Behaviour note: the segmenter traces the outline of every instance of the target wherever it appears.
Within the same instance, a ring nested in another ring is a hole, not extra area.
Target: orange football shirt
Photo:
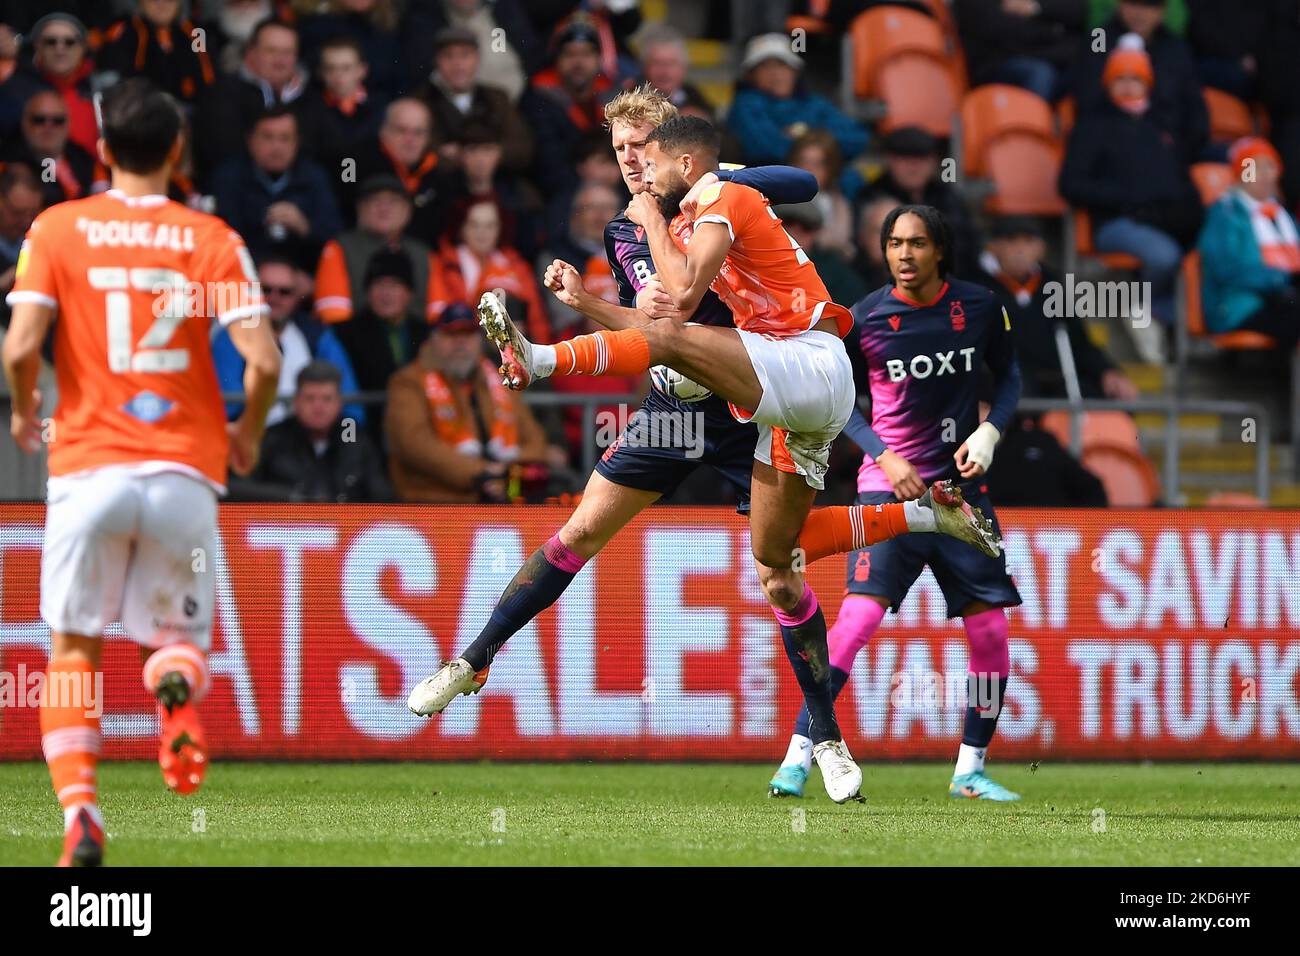
[[[841,338],[852,328],[852,316],[847,307],[834,303],[807,254],[788,234],[766,198],[753,188],[735,182],[721,182],[707,188],[700,197],[694,222],[679,214],[669,226],[676,245],[685,252],[694,228],[703,223],[719,223],[728,227],[733,243],[711,287],[732,313],[737,328],[784,338],[809,330],[825,317],[835,318]]]
[[[241,238],[222,220],[159,196],[133,198],[113,191],[54,205],[36,217],[21,250],[9,303],[36,302],[57,309],[54,325],[54,361],[59,398],[49,442],[49,473],[57,477],[115,464],[162,462],[181,466],[178,470],[197,472],[219,488],[225,485],[228,450],[225,411],[210,350],[212,318],[224,325],[243,319],[256,320],[265,312],[254,266]]]

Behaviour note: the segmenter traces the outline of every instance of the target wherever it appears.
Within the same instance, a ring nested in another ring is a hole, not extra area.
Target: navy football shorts
[[[640,490],[660,492],[666,499],[700,465],[710,465],[739,491],[738,513],[747,515],[757,435],[757,426],[736,421],[723,401],[714,396],[699,402],[683,403],[652,388],[642,405],[630,416],[626,429],[596,464],[595,470],[612,483]]]
[[[1018,590],[1007,572],[1005,554],[995,558],[988,557],[972,545],[945,535],[929,533],[908,533],[847,554],[848,575],[846,593],[883,597],[889,600],[891,609],[896,612],[924,567],[928,564],[946,600],[948,618],[957,617],[964,607],[976,600],[1000,607],[1016,606],[1022,603]],[[962,485],[963,496],[968,503],[978,508],[998,527],[997,519],[987,494],[976,484]],[[899,500],[890,492],[861,492],[856,500],[860,504],[890,503]]]

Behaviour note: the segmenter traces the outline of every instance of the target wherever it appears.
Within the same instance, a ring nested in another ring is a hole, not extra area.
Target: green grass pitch
[[[866,805],[836,806],[827,799],[815,769],[804,800],[773,800],[764,795],[769,766],[706,764],[298,764],[216,763],[203,789],[188,799],[169,794],[154,764],[109,762],[101,766],[101,797],[110,836],[107,863],[121,865],[770,865],[884,864],[895,865],[1300,865],[1300,766],[1289,764],[1043,764],[1034,773],[1025,764],[990,765],[992,776],[1025,796],[1018,805],[953,800],[945,795],[950,766],[935,764],[863,764]],[[0,763],[0,863],[45,866],[56,860],[60,847],[60,820],[43,763]]]

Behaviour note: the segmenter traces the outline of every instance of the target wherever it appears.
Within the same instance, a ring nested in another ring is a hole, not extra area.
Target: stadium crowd
[[[555,257],[576,264],[590,289],[616,302],[602,229],[628,202],[601,110],[616,92],[648,80],[685,112],[722,124],[725,162],[797,165],[815,174],[822,190],[813,203],[778,210],[838,301],[848,305],[888,280],[878,237],[883,217],[899,202],[924,202],[942,210],[956,237],[950,271],[994,288],[1012,316],[1027,395],[1065,398],[1068,384],[1055,329],[1044,317],[1043,290],[1064,268],[1038,217],[988,214],[944,167],[950,142],[923,127],[872,127],[825,96],[847,65],[805,59],[782,31],[724,37],[738,54],[733,95],[725,112],[691,81],[687,39],[664,23],[645,21],[638,0],[61,0],[0,0],[0,297],[11,286],[21,238],[41,208],[109,187],[95,153],[94,93],[129,75],[145,75],[183,104],[191,134],[171,198],[217,213],[243,235],[255,259],[283,356],[281,394],[257,473],[232,489],[244,499],[493,501],[575,490],[584,426],[579,408],[536,412],[500,385],[473,318],[481,292],[499,288],[533,340],[552,342],[592,330],[587,320],[542,291],[538,276]],[[1300,0],[1224,5],[1214,0],[906,0],[892,4],[953,22],[972,84],[1007,83],[1034,93],[1072,121],[1059,179],[1060,196],[1089,215],[1096,251],[1131,255],[1153,290],[1154,319],[1134,344],[1147,361],[1164,361],[1175,315],[1174,286],[1188,251],[1201,248],[1206,326],[1214,334],[1250,329],[1292,348],[1300,334],[1300,241],[1289,206],[1300,187]],[[1064,322],[1082,396],[1133,399],[1138,389],[1075,317]],[[788,15],[840,34],[876,2],[865,0],[758,1],[753,19],[784,28]],[[1252,104],[1272,138],[1218,136],[1207,108],[1206,88]],[[1192,168],[1203,163],[1231,163],[1232,182],[1207,210]],[[223,333],[212,346],[223,389],[237,393],[243,366]],[[1029,415],[1017,425],[1028,456],[1037,461],[1048,438]],[[570,388],[629,393],[648,387],[644,381],[566,380]],[[1067,461],[1059,494],[1096,499],[1080,491]],[[353,393],[386,393],[383,404],[343,404]],[[1005,488],[1005,503],[1044,490]]]

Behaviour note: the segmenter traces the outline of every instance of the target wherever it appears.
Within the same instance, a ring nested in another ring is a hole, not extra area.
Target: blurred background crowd
[[[995,289],[1011,315],[1028,397],[1128,401],[1178,390],[1261,401],[1274,416],[1274,437],[1287,438],[1288,378],[1300,327],[1300,242],[1292,215],[1300,186],[1300,0],[894,0],[115,0],[0,0],[0,295],[10,287],[22,234],[43,207],[108,188],[95,152],[94,93],[129,75],[145,75],[178,98],[189,120],[188,151],[171,184],[171,198],[220,215],[243,235],[255,259],[284,357],[281,394],[257,474],[232,488],[241,499],[457,502],[546,499],[580,489],[593,422],[580,391],[637,396],[646,381],[567,379],[571,402],[533,406],[500,388],[472,311],[482,291],[498,288],[534,340],[556,341],[591,329],[540,286],[539,275],[554,257],[576,264],[591,290],[615,300],[602,231],[627,201],[601,108],[619,91],[648,80],[685,112],[720,123],[726,162],[802,166],[820,181],[816,201],[779,211],[839,302],[849,305],[887,281],[878,229],[892,205],[919,201],[939,207],[953,227],[952,273]],[[991,483],[995,501],[1010,504],[1149,504],[1158,501],[1161,422],[1117,411],[1092,414],[1081,439],[1062,414],[1023,414],[1005,440]],[[1242,496],[1251,465],[1228,423],[1184,414],[1183,503]],[[1151,293],[1121,315],[1049,305],[1054,284],[1110,278],[1148,282]],[[239,393],[243,368],[227,337],[218,333],[212,345],[224,391]],[[848,497],[858,461],[844,441],[828,496]],[[718,503],[719,483],[702,476],[674,500]],[[1294,484],[1275,482],[1274,503],[1291,503]]]

